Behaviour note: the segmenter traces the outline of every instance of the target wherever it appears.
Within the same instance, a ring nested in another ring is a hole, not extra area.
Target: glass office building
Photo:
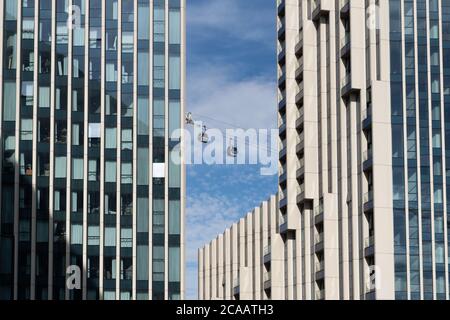
[[[184,36],[185,0],[2,0],[0,11],[0,62],[1,189],[0,224],[0,299],[62,300],[66,299],[115,300],[182,299],[184,294],[184,230],[185,178],[184,167],[171,159],[180,157],[184,137],[171,135],[173,131],[183,127],[185,58]]]

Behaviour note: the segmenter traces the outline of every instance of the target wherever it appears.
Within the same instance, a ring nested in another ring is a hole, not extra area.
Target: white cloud
[[[276,117],[276,85],[274,80],[260,76],[240,79],[235,75],[239,73],[239,70],[234,70],[233,66],[204,63],[203,65],[199,65],[191,70],[188,79],[188,110],[194,114],[199,116],[202,121],[211,122],[210,127],[228,128],[239,127],[246,129],[251,128],[277,128]]]
[[[275,39],[275,3],[272,8],[266,5],[260,6],[255,11],[255,6],[250,7],[246,5],[246,0],[198,0],[190,2],[187,8],[187,19],[189,26],[195,30],[195,34],[201,37],[210,34],[203,31],[206,29],[212,29],[223,32],[229,36],[243,40],[260,41],[272,45],[274,40],[267,37],[268,30],[273,33]],[[273,20],[267,19],[266,16],[273,16]],[[268,12],[271,8],[273,12]],[[262,2],[267,0],[259,0]]]
[[[202,193],[194,196],[188,196],[187,218],[186,239],[186,259],[187,267],[186,286],[187,290],[186,294],[188,299],[195,299],[197,296],[197,250],[213,239],[219,234],[223,233],[226,228],[230,226],[240,218],[243,214],[242,209],[228,198],[224,196],[214,196],[207,193]]]

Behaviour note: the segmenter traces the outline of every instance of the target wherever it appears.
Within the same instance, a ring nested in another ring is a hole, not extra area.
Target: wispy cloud
[[[239,79],[239,70],[237,70],[231,65],[219,65],[204,63],[193,68],[188,77],[188,84],[189,88],[188,97],[188,109],[195,114],[199,115],[200,119],[206,122],[212,122],[211,127],[231,128],[235,127],[248,128],[276,128],[276,87],[275,82],[272,78],[261,76],[248,77]]]
[[[197,289],[197,250],[213,239],[239,218],[242,213],[241,207],[233,203],[230,199],[225,196],[218,196],[205,193],[201,193],[194,196],[189,196],[188,199],[187,213],[188,227],[186,231],[186,239],[187,245],[186,252],[187,274],[187,297],[192,299],[197,296],[196,287]]]
[[[242,217],[252,210],[277,190],[276,177],[267,177],[261,178],[257,169],[250,166],[232,166],[219,169],[209,166],[200,166],[195,169],[196,177],[188,177],[190,188],[187,200],[187,213],[186,217],[187,223],[186,233],[187,291],[187,297],[193,299],[197,297],[197,250],[214,239]]]

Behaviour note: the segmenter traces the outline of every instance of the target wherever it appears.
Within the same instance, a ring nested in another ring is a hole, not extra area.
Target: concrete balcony
[[[318,280],[323,279],[325,275],[324,270],[324,261],[316,261],[315,266],[315,276],[316,280]]]
[[[314,242],[315,252],[319,252],[323,251],[324,245],[324,236],[323,232],[321,233],[316,233],[314,237]]]
[[[286,59],[286,52],[285,48],[283,48],[279,51],[278,56],[278,64],[282,66],[283,65],[285,65]]]
[[[322,202],[320,202],[314,209],[313,213],[314,215],[314,222],[315,224],[319,223],[323,221],[324,210],[324,206]]]
[[[271,286],[271,272],[269,271],[265,273],[264,274],[263,278],[264,282],[264,289],[266,290],[270,288]]]
[[[285,39],[286,31],[285,23],[284,19],[284,17],[280,23],[278,30],[278,40],[282,41],[283,40]]]
[[[314,21],[318,20],[321,16],[326,15],[328,15],[329,11],[323,7],[323,0],[313,0],[311,1],[312,9],[312,20]]]
[[[340,0],[340,8],[341,6],[340,12],[341,18],[345,18],[349,17],[350,11],[350,1],[348,0]]]
[[[286,139],[284,139],[281,144],[280,149],[279,156],[280,160],[284,159],[286,158],[287,150],[287,143]]]
[[[342,76],[341,82],[342,86],[341,95],[343,98],[347,97],[351,94],[355,92],[356,92],[360,91],[352,87],[352,78],[351,73],[347,73],[343,78]]]
[[[363,159],[362,157],[363,163],[363,170],[365,171],[369,171],[373,166],[373,160],[372,149],[370,148],[363,152]]]
[[[340,46],[341,44],[341,57],[346,57],[350,54],[351,44],[351,38],[350,33],[346,32],[346,33],[341,39]]]
[[[366,130],[370,128],[372,123],[372,107],[371,103],[368,103],[366,107],[362,112],[362,119],[363,123],[362,126],[363,130]]]
[[[285,66],[283,66],[281,74],[278,80],[278,86],[280,90],[284,90],[286,87],[286,70]]]
[[[300,203],[304,201],[305,197],[305,191],[304,184],[300,184],[302,185],[297,186],[297,203]]]
[[[279,183],[283,183],[286,182],[287,178],[287,171],[286,164],[282,166],[279,171]]]
[[[299,154],[303,152],[304,150],[304,132],[301,133],[301,134],[296,137],[296,153]]]
[[[365,257],[369,257],[374,255],[374,235],[373,235],[366,237],[364,241],[364,253]]]
[[[296,129],[301,129],[303,128],[304,120],[304,107],[300,107],[297,111],[296,115],[297,119],[296,120]]]
[[[325,298],[325,291],[324,289],[320,290],[318,288],[315,292],[315,300],[324,300]]]
[[[304,57],[302,56],[297,60],[296,65],[295,77],[298,82],[300,82],[303,80],[304,62]]]
[[[278,108],[279,112],[284,112],[286,108],[286,99],[285,94],[279,97]]]
[[[370,192],[365,193],[363,197],[364,211],[364,212],[368,212],[373,210],[373,191],[368,191]]]
[[[280,192],[279,201],[279,205],[280,209],[285,208],[287,205],[287,197],[286,190]],[[280,224],[281,226],[281,223]]]
[[[303,80],[302,82],[298,84],[298,87],[296,96],[295,100],[297,105],[301,104],[303,103],[304,93],[304,85]]]
[[[277,10],[278,16],[283,17],[285,14],[285,0],[277,0]]]
[[[279,135],[280,137],[284,137],[284,135],[286,132],[286,114],[283,114],[281,117],[279,114],[278,119]]]
[[[305,165],[304,158],[301,158],[301,159],[297,161],[297,165],[296,176],[298,178],[302,178],[304,177],[305,169]]]
[[[266,264],[270,263],[271,259],[271,247],[272,246],[268,245],[264,248],[263,255],[263,263]]]
[[[315,266],[315,270],[316,272],[323,271],[324,269],[324,261],[316,261]]]
[[[286,232],[287,232],[287,215],[285,214],[280,214],[279,225],[279,232],[282,234]]]
[[[301,56],[303,53],[303,30],[299,30],[299,34],[297,36],[295,48],[295,53],[297,56]]]
[[[240,281],[239,277],[233,279],[233,294],[235,295],[239,294],[240,290]]]

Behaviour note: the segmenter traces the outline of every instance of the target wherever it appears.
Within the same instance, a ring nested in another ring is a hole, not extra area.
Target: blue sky
[[[193,113],[195,119],[203,121],[210,128],[267,128],[277,128],[276,97],[276,8],[275,1],[259,0],[187,0],[187,110]],[[211,240],[234,222],[265,200],[277,190],[277,176],[261,176],[259,165],[188,165],[187,171],[186,258],[187,267],[186,298],[197,299],[197,249]]]

